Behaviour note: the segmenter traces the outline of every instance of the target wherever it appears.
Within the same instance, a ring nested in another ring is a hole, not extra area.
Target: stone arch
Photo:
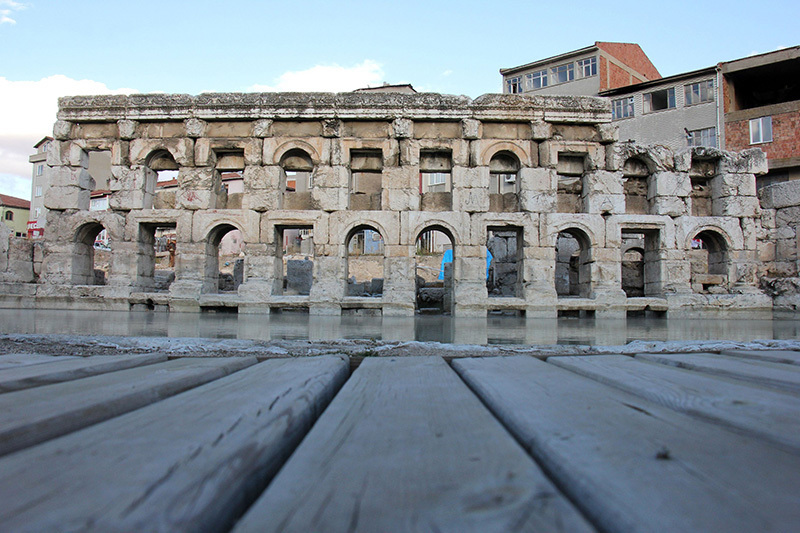
[[[621,287],[627,297],[640,297],[645,296],[645,249],[637,245],[630,245],[622,248],[621,253]]]
[[[310,159],[314,167],[320,165],[321,161],[321,157],[313,146],[305,141],[295,139],[286,141],[276,148],[273,155],[273,164],[280,165],[287,153],[294,150],[299,150],[305,153]]]
[[[514,212],[519,210],[520,177],[519,172],[522,165],[518,156],[513,152],[506,150],[500,150],[493,155],[489,162],[489,212]]]
[[[415,241],[415,308],[418,313],[431,314],[451,314],[454,302],[453,296],[454,278],[455,240],[452,231],[442,225],[429,223],[418,232]]]
[[[580,220],[566,220],[555,224],[552,226],[548,235],[549,246],[555,246],[559,233],[565,232],[573,232],[582,235],[581,239],[586,239],[587,245],[592,248],[599,247],[600,239],[591,227]]]
[[[408,244],[414,244],[422,233],[430,229],[436,229],[448,235],[452,242],[455,248],[456,243],[463,243],[468,240],[461,234],[461,231],[450,223],[440,219],[429,219],[421,222],[414,227],[411,234],[416,236],[413,242]],[[466,228],[467,233],[470,228]]]
[[[507,142],[497,142],[490,145],[483,150],[481,157],[476,166],[489,166],[492,159],[498,154],[503,152],[507,152],[514,155],[517,159],[521,167],[531,167],[531,154],[524,148],[515,143]]]
[[[140,165],[150,167],[151,163],[159,157],[168,154],[172,161],[176,162],[181,159],[181,155],[178,150],[178,146],[174,143],[163,143],[151,141],[142,147],[143,149],[135,156],[130,161],[132,166]]]
[[[238,289],[238,285],[243,281],[243,271],[237,281],[236,264],[234,265],[231,284],[226,282],[229,281],[227,277],[222,278],[225,283],[220,283],[221,278],[220,269],[220,245],[224,237],[233,231],[242,231],[240,227],[234,223],[229,221],[218,221],[207,231],[205,239],[205,260],[202,292],[207,293],[228,292]]]
[[[689,235],[693,235],[689,240],[689,248],[687,252],[691,267],[691,280],[692,290],[697,293],[708,293],[725,292],[728,288],[730,261],[729,251],[730,247],[730,240],[717,228],[702,229]]]
[[[717,239],[721,238],[725,248],[729,250],[734,248],[737,240],[732,236],[728,230],[718,225],[703,223],[689,229],[686,233],[686,237],[683,244],[685,250],[692,250],[692,242],[699,233],[715,234]]]
[[[283,152],[278,160],[280,168],[281,209],[290,209],[308,210],[312,208],[311,190],[313,186],[313,178],[316,165],[313,158],[306,149],[299,147],[293,147]]]
[[[85,221],[76,227],[73,235],[72,262],[72,283],[76,285],[105,285],[108,271],[98,267],[95,263],[95,247],[97,242],[110,244],[110,241],[103,237],[106,228],[98,219]]]
[[[592,293],[592,281],[591,277],[592,261],[592,250],[593,244],[592,239],[586,231],[573,225],[563,228],[558,232],[555,243],[556,253],[555,282],[556,293],[560,297],[575,297],[590,298]]]
[[[355,224],[347,231],[343,249],[345,258],[345,296],[374,297],[382,297],[383,291],[385,252],[385,234],[370,223],[359,222]],[[375,234],[379,236],[379,241],[374,238]]]
[[[398,244],[394,242],[387,243],[387,238],[390,234],[385,226],[376,220],[369,218],[363,218],[363,219],[351,222],[343,227],[342,233],[345,237],[344,242],[345,246],[355,232],[360,229],[366,228],[378,232],[381,236],[386,244]]]

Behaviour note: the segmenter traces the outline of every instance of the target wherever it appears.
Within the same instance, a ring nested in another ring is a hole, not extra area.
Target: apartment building
[[[637,43],[596,42],[590,46],[516,67],[501,69],[504,93],[515,94],[567,95],[596,96],[602,91],[658,79],[662,76]]]
[[[33,147],[37,150],[33,155],[29,156],[29,161],[32,165],[32,183],[30,209],[28,228],[28,233],[30,237],[35,238],[41,237],[46,223],[46,214],[47,210],[44,206],[44,192],[48,186],[46,170],[47,161],[47,153],[53,138],[49,136],[45,136]]]
[[[779,182],[800,179],[800,45],[775,51],[721,63],[719,67],[721,74],[724,103],[725,149],[738,150],[755,147],[762,149],[768,156],[769,173],[758,179],[758,187]]]
[[[0,220],[10,229],[14,236],[19,237],[25,237],[27,232],[27,226],[29,214],[30,203],[26,200],[6,195],[0,194]]]

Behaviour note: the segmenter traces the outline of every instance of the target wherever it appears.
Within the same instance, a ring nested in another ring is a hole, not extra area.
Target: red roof
[[[7,207],[25,209],[30,209],[30,201],[6,195],[0,194],[0,205]]]

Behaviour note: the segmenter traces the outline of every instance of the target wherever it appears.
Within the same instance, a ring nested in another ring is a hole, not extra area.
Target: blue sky
[[[26,161],[34,143],[52,131],[58,95],[115,92],[160,92],[196,94],[207,91],[292,90],[346,90],[383,83],[412,83],[418,90],[475,96],[501,90],[500,68],[514,66],[590,45],[596,41],[638,42],[664,76],[710,66],[722,61],[800,44],[800,1],[764,1],[757,5],[738,1],[668,2],[553,2],[401,1],[306,1],[280,2],[245,0],[209,1],[84,1],[0,0],[0,193],[24,197],[30,196],[30,164]]]

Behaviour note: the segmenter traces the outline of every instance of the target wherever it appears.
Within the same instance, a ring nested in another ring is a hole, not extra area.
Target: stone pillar
[[[397,245],[385,247],[387,256],[384,262],[383,316],[414,316],[415,310],[416,286],[415,270],[416,262],[412,247]]]
[[[179,250],[176,260],[175,271],[176,279],[170,286],[170,309],[176,311],[199,312],[199,300],[202,293],[205,278],[206,258],[206,243],[185,242],[179,241],[177,245]]]
[[[526,302],[526,318],[557,318],[557,294],[555,288],[555,265],[556,261],[555,248],[551,247],[542,247],[524,246],[523,251],[524,256],[523,263],[523,297]]]
[[[275,273],[275,264],[274,245],[266,243],[245,243],[245,279],[238,289],[238,294],[242,301],[239,310],[245,313],[256,313],[269,312],[269,304],[273,289]]]
[[[454,317],[486,317],[486,308],[488,296],[486,285],[486,250],[484,246],[466,245],[459,247],[454,262]]]
[[[518,177],[521,181],[520,188],[520,207],[522,211],[527,211],[537,213],[549,213],[556,212],[557,208],[557,175],[555,169],[541,168],[521,168],[518,173]]]
[[[691,214],[691,181],[687,172],[657,172],[652,174],[648,180],[648,193],[647,198],[652,210],[652,214],[676,217]]]
[[[601,170],[586,172],[583,177],[582,198],[583,212],[595,214],[625,214],[625,199],[621,172],[612,172]]]

